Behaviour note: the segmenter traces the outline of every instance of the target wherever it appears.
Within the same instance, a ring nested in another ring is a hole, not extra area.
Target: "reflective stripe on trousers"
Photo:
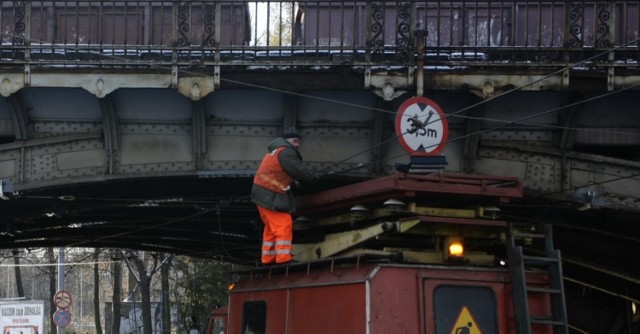
[[[264,225],[261,261],[264,264],[289,262],[292,258],[292,219],[289,213],[274,211],[258,206],[257,207]]]

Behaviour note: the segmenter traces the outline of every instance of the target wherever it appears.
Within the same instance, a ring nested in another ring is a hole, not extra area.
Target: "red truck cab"
[[[509,271],[501,268],[485,268],[465,266],[410,265],[367,261],[363,258],[351,258],[245,271],[230,293],[228,334],[263,333],[368,333],[434,333],[438,334],[489,333],[515,333],[514,318]],[[548,302],[543,294],[529,299],[529,306],[533,313],[546,313]],[[542,288],[546,286],[546,275],[541,273],[528,273],[527,278],[529,286]],[[534,329],[534,333],[552,333],[551,328],[546,325]]]

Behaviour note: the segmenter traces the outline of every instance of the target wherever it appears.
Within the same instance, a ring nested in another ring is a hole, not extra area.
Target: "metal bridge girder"
[[[213,92],[219,84],[219,68],[213,76],[200,75],[196,76],[178,76],[177,69],[168,74],[158,73],[47,73],[29,72],[25,74],[21,73],[8,73],[0,74],[0,94],[7,97],[26,87],[83,88],[99,98],[103,98],[117,89],[124,88],[175,88],[182,94],[192,100],[197,101]]]
[[[536,195],[574,203],[577,208],[623,208],[634,211],[640,211],[640,164],[636,162],[590,154],[534,146],[501,142],[485,143],[479,149],[478,154],[480,159],[476,160],[477,171],[484,173],[495,173],[501,175],[510,175],[522,179],[530,195]]]

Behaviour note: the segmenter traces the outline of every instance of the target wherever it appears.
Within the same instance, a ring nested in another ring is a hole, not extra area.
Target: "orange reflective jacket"
[[[286,147],[279,147],[266,155],[257,171],[253,181],[255,184],[271,191],[283,194],[290,189],[290,185],[295,179],[287,174],[282,167],[279,161],[279,155]]]

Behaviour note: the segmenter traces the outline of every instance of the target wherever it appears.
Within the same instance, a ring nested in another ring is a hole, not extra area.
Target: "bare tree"
[[[179,275],[176,279],[176,289],[180,291],[181,296],[180,307],[185,313],[194,317],[200,324],[204,325],[212,310],[228,303],[228,291],[227,274],[231,268],[228,264],[209,259],[187,258],[180,262],[178,260],[173,267],[174,274]]]
[[[25,297],[22,276],[20,263],[19,250],[15,249],[11,252],[13,253],[14,265],[15,278],[16,282],[17,294],[18,297]]]
[[[49,290],[50,294],[49,303],[49,311],[50,309],[49,319],[53,319],[54,314],[56,311],[56,306],[53,300],[53,297],[56,293],[56,266],[49,266]],[[49,264],[56,263],[56,259],[54,255],[54,251],[52,247],[48,247],[46,251]],[[49,326],[50,330],[50,334],[57,334],[57,327],[53,325]]]
[[[269,37],[268,44],[274,46],[284,46],[291,45],[293,33],[295,2],[279,2],[277,3],[270,4],[269,13],[269,20],[271,21],[269,29]]]
[[[112,307],[112,312],[111,333],[114,334],[119,333],[120,329],[121,315],[122,283],[122,266],[120,261],[114,261],[112,264],[113,286]],[[113,250],[112,254],[121,254],[118,252]],[[121,257],[113,255],[114,260]]]
[[[93,258],[94,262],[93,266],[94,288],[94,321],[96,332],[96,334],[102,334],[102,330],[100,312],[100,275],[98,261],[99,263],[100,252],[99,248],[94,249]]]
[[[161,273],[161,279],[162,301],[162,306],[163,332],[167,333],[171,333],[171,314],[169,305],[169,292],[170,286],[169,277],[171,262],[171,258],[169,258],[165,265],[162,266]],[[162,253],[163,261],[167,260],[167,255]]]
[[[111,270],[99,261],[107,255],[106,249],[92,249],[72,248],[68,250],[69,260],[65,270],[65,289],[74,293],[73,313],[76,320],[67,330],[70,332],[86,330],[81,326],[95,325],[95,334],[119,334],[122,320],[123,288],[124,280],[122,261],[126,262],[131,274],[131,288],[135,286],[138,294],[138,311],[142,310],[142,322],[138,321],[142,326],[145,334],[161,330],[170,334],[173,325],[170,314],[171,306],[177,307],[194,320],[194,324],[205,325],[211,310],[228,302],[226,275],[229,269],[228,265],[207,259],[191,258],[175,262],[170,254],[151,255],[140,251],[130,251],[129,256],[122,258],[122,250],[112,250],[109,254]],[[21,274],[14,277],[13,272],[14,268],[8,268],[8,275],[1,275],[1,287],[7,286],[12,290],[17,287],[13,279],[23,282],[24,290],[21,294],[25,296],[31,295],[48,301],[47,319],[47,334],[57,334],[57,328],[52,321],[56,308],[52,297],[58,292],[57,254],[55,248],[44,248],[39,251],[6,252],[3,259],[13,262],[15,268],[26,262],[34,264],[32,271],[22,268]],[[111,286],[105,291],[107,279],[102,278],[106,270],[111,272],[113,294],[109,297]],[[93,271],[82,270],[83,262],[93,261]],[[111,301],[111,309],[104,309],[105,297]],[[161,305],[153,312],[152,302],[160,301]],[[162,293],[152,300],[152,293],[156,289]],[[94,285],[91,289],[87,283],[92,281]],[[101,324],[105,316],[108,323]],[[176,298],[169,292],[176,291]],[[185,331],[182,325],[178,330]],[[40,274],[34,275],[34,270]],[[93,273],[93,280],[89,278]],[[9,294],[14,297],[15,292]]]
[[[151,288],[150,290],[153,275],[164,265],[169,262],[170,257],[165,258],[161,261],[159,261],[158,256],[151,256],[152,260],[147,262],[149,262],[150,266],[149,270],[145,261],[144,252],[134,251],[129,252],[132,256],[125,256],[124,258],[128,268],[133,275],[138,286],[141,296],[141,303],[143,327],[143,334],[152,334],[153,329],[152,325],[151,302]]]

